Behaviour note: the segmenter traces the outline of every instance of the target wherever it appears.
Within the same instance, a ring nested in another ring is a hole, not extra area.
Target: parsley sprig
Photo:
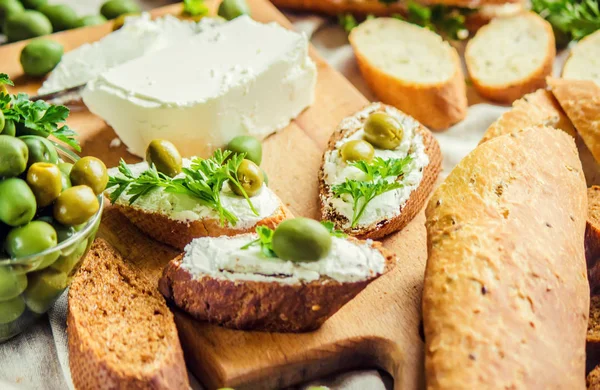
[[[567,35],[567,38],[578,40],[600,29],[600,7],[597,0],[532,0],[532,9],[550,22],[554,29]]]
[[[183,13],[192,16],[203,16],[209,14],[209,7],[205,4],[204,0],[183,0]]]
[[[4,73],[0,73],[0,85],[6,84],[7,85],[14,86],[14,84],[10,79],[8,75]]]
[[[350,164],[365,173],[365,180],[357,180],[348,178],[342,183],[331,187],[331,190],[335,197],[349,196],[352,200],[352,204],[353,214],[351,222],[351,228],[356,227],[368,204],[376,197],[384,193],[401,188],[405,185],[400,181],[413,159],[410,155],[404,158],[398,159],[393,158],[385,159],[377,157],[370,163],[363,161],[354,162]],[[388,181],[389,177],[398,178],[392,181]]]

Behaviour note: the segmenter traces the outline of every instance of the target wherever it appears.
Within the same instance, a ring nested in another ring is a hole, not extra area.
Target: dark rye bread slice
[[[68,343],[71,374],[76,389],[188,389],[189,385],[186,368],[173,317],[159,291],[132,266],[124,262],[120,255],[104,240],[96,239],[71,285],[68,296]]]
[[[343,283],[327,278],[323,278],[307,283],[302,282],[293,284],[264,281],[249,281],[245,280],[235,281],[212,277],[208,275],[196,277],[181,266],[183,254],[170,262],[165,269],[159,283],[159,289],[167,299],[171,300],[179,307],[200,321],[206,321],[226,327],[235,329],[274,332],[305,332],[317,329],[330,317],[382,274],[374,275],[362,281]],[[384,274],[394,267],[396,260],[394,255],[382,247],[380,243],[373,243],[373,247],[379,250],[386,259]]]
[[[416,133],[422,136],[425,152],[429,158],[429,164],[424,168],[423,175],[420,185],[411,193],[410,197],[403,207],[400,214],[389,219],[382,219],[367,227],[359,227],[352,229],[343,229],[342,225],[346,218],[333,210],[329,209],[323,199],[330,191],[330,186],[325,182],[324,173],[325,155],[319,173],[319,195],[322,219],[334,222],[337,228],[359,239],[379,239],[404,228],[416,215],[422,208],[430,194],[441,170],[442,156],[439,145],[432,133],[419,123]],[[350,136],[361,129],[356,127],[345,128],[341,123],[331,136],[326,151],[334,150],[337,142]],[[379,107],[371,112],[382,112],[388,107],[399,112],[403,115],[410,117],[395,108],[380,103],[376,103],[369,106]],[[362,119],[363,125],[367,118]]]

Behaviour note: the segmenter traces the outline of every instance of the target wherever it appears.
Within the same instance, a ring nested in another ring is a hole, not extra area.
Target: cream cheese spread
[[[422,136],[416,132],[419,126],[417,121],[392,107],[383,106],[388,114],[398,120],[403,130],[403,138],[399,146],[393,150],[386,150],[375,148],[375,157],[387,158],[403,158],[410,154],[413,160],[402,180],[403,187],[398,189],[386,192],[376,197],[367,205],[365,210],[358,222],[357,227],[367,227],[384,219],[389,219],[399,215],[414,190],[418,188],[423,177],[423,170],[429,163],[429,158],[425,151]],[[345,119],[340,123],[338,131],[343,130],[358,129],[352,135],[337,142],[334,149],[325,153],[323,169],[325,183],[330,186],[342,183],[347,179],[364,180],[365,176],[363,172],[343,161],[340,154],[340,149],[346,142],[364,138],[364,123],[370,114],[381,109],[382,105],[376,102],[353,116]],[[348,196],[336,197],[330,192],[320,197],[327,208],[333,209],[347,219],[343,224],[344,229],[350,227],[353,214],[353,205],[352,198]],[[396,180],[396,177],[388,177],[388,181]]]
[[[199,22],[184,21],[169,15],[152,21],[150,15],[146,13],[138,17],[128,17],[124,26],[120,29],[93,43],[83,45],[65,54],[59,64],[52,72],[39,90],[38,94],[49,94],[85,84],[109,69],[149,53],[157,51],[181,42],[222,23],[217,19],[204,18]]]
[[[106,72],[89,84],[83,94],[84,102],[93,113],[101,117],[114,129],[131,153],[142,157],[150,140],[161,138],[170,140],[184,156],[206,156],[213,150],[224,145],[237,135],[249,135],[262,139],[285,126],[302,111],[313,102],[316,79],[316,66],[308,56],[308,42],[306,37],[275,24],[260,24],[244,15],[211,31],[205,32],[182,43],[128,62]]]
[[[196,198],[185,194],[178,194],[166,192],[163,188],[156,188],[136,200],[130,207],[137,208],[149,212],[154,212],[166,215],[172,220],[184,222],[191,222],[207,218],[212,219],[220,219],[217,211],[200,203]],[[241,229],[251,228],[263,219],[271,216],[280,206],[280,199],[264,184],[261,192],[250,199],[259,215],[255,215],[244,198],[233,193],[226,182],[221,193],[221,202],[224,208],[236,216],[238,220],[234,227]],[[149,168],[146,162],[141,163],[128,165],[134,175],[138,176]],[[130,196],[122,194],[115,203],[129,206]],[[117,168],[111,168],[108,174],[112,176],[119,176],[120,174]],[[184,159],[183,164],[186,168],[190,166],[190,160]],[[107,195],[115,190],[115,186],[106,190]]]
[[[181,266],[198,278],[206,275],[220,279],[276,282],[289,284],[314,281],[326,276],[341,283],[362,281],[383,273],[385,268],[385,259],[381,252],[373,248],[371,240],[359,243],[336,237],[332,237],[332,247],[330,252],[326,257],[314,262],[293,262],[280,259],[266,257],[257,245],[246,249],[240,249],[245,245],[257,238],[257,234],[244,234],[232,237],[223,236],[215,238],[206,237],[194,239],[191,243],[186,246]]]

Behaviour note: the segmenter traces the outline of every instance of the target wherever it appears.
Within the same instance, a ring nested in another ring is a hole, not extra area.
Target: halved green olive
[[[237,178],[245,192],[250,197],[257,195],[261,191],[264,180],[263,172],[261,171],[260,167],[250,160],[244,159],[238,168],[237,173]],[[237,185],[230,181],[229,186],[234,193],[240,196],[244,195]]]
[[[58,166],[50,163],[38,162],[40,163],[35,163],[27,170],[27,182],[35,195],[38,207],[44,207],[49,205],[58,197],[62,190],[62,176]]]
[[[260,165],[262,161],[262,145],[260,141],[256,138],[251,136],[239,136],[234,138],[230,141],[225,149],[236,153],[246,153],[245,158],[253,162],[258,165]]]
[[[170,177],[173,177],[180,173],[182,169],[182,158],[176,147],[169,141],[161,139],[156,139],[151,141],[146,151],[146,160],[149,165],[154,164],[158,171]]]
[[[72,185],[78,186],[83,185],[90,187],[94,192],[97,195],[101,193],[105,190],[108,180],[108,175],[106,167],[102,161],[95,157],[88,156],[80,159],[72,166],[70,173],[70,178]]]
[[[59,195],[54,204],[53,213],[55,219],[61,224],[70,226],[82,224],[91,218],[99,209],[99,203],[97,197],[90,187],[81,185],[66,189]]]
[[[374,146],[383,149],[396,149],[400,144],[403,137],[403,130],[400,123],[390,115],[383,112],[375,112],[369,116],[365,124],[364,129],[365,134],[364,139]]]
[[[341,149],[341,156],[343,160],[347,162],[358,161],[364,161],[369,162],[373,160],[374,154],[374,149],[372,145],[368,142],[363,140],[352,140],[344,144]]]
[[[316,261],[328,255],[332,245],[332,239],[328,230],[320,223],[314,220],[306,218],[297,218],[284,221],[275,229],[272,240],[273,249],[275,253],[279,258],[296,262],[305,262]]]

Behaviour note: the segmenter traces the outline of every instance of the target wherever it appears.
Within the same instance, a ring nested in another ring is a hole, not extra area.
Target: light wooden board
[[[228,386],[238,389],[275,389],[353,368],[381,368],[394,376],[396,389],[414,389],[424,387],[423,370],[423,343],[419,335],[422,282],[426,258],[426,237],[422,212],[401,232],[385,240],[385,246],[397,254],[399,262],[395,270],[374,282],[330,319],[318,331],[305,334],[275,334],[229,330],[195,321],[183,313],[175,311],[180,337],[189,367],[209,389]],[[319,217],[317,198],[317,174],[325,147],[330,134],[342,118],[360,109],[368,102],[352,85],[311,50],[311,54],[318,66],[318,81],[315,103],[284,130],[265,140],[263,166],[269,175],[271,187],[297,216]],[[146,238],[115,210],[108,207],[99,233],[121,251],[127,259],[146,271],[150,278],[158,278],[164,265],[178,253],[174,250]],[[122,156],[128,161],[138,160],[126,152],[125,147],[110,147],[110,143],[116,136],[112,129],[80,106],[73,111],[68,123],[79,132],[84,154],[100,156],[108,166],[114,166]],[[7,72],[16,80],[18,90],[35,94],[40,82],[21,75],[18,57],[22,43],[0,47],[0,72]],[[110,26],[99,26],[54,35],[68,50],[97,39],[109,32]],[[275,21],[287,27],[291,25],[267,0],[250,0],[254,18],[262,22]],[[180,4],[159,9],[156,14],[179,12]]]

